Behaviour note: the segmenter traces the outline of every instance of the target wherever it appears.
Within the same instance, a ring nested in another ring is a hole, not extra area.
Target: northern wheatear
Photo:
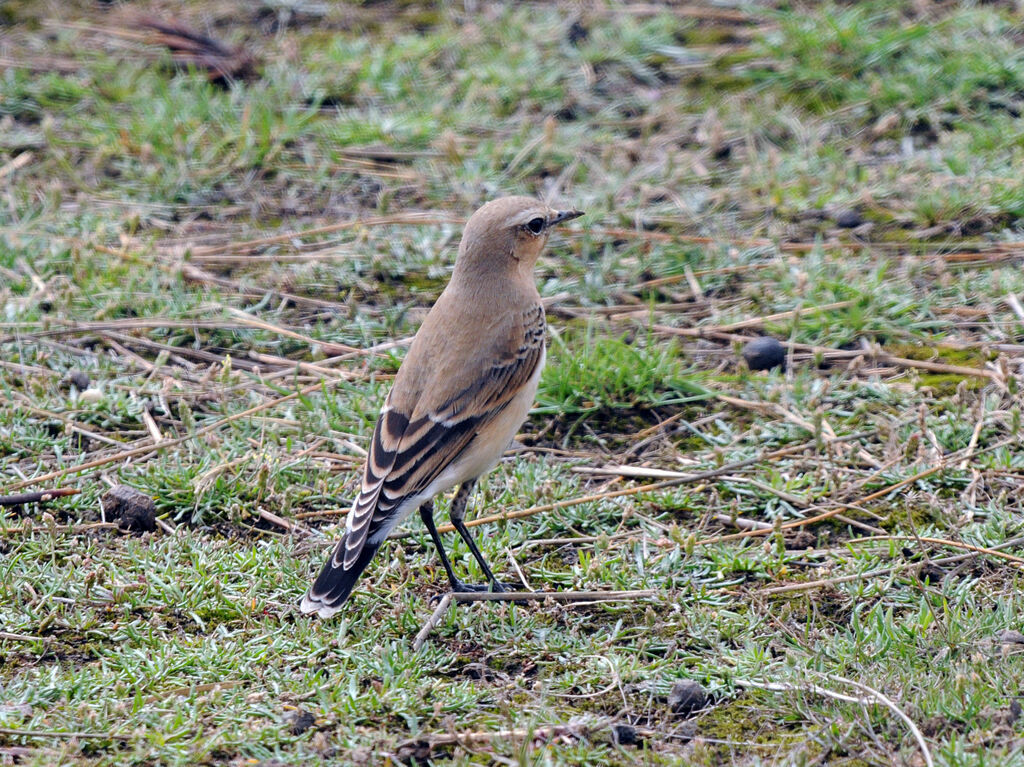
[[[450,282],[431,309],[416,336],[382,408],[372,438],[361,486],[348,518],[346,531],[301,603],[301,610],[327,619],[340,609],[360,576],[391,531],[416,508],[435,544],[453,591],[482,591],[488,586],[466,585],[455,576],[433,520],[433,497],[460,484],[449,511],[452,524],[466,542],[494,591],[506,590],[493,574],[464,524],[465,508],[475,481],[499,460],[532,406],[545,358],[545,313],[531,272],[553,225],[583,215],[578,210],[557,211],[530,197],[499,198],[480,207],[466,224]]]

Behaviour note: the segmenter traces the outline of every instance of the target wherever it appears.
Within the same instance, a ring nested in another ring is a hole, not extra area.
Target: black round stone
[[[779,341],[772,337],[764,336],[752,340],[743,347],[741,353],[749,368],[756,371],[767,370],[777,367],[783,368],[786,360],[786,349]]]
[[[687,716],[705,707],[709,701],[708,694],[700,684],[691,680],[679,680],[673,686],[668,697],[668,705],[673,714]]]
[[[838,212],[835,219],[837,225],[842,228],[854,228],[860,226],[864,221],[863,216],[857,211],[853,209],[845,209]]]

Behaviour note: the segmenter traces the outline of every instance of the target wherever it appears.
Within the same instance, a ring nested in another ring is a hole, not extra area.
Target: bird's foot
[[[470,584],[460,581],[456,581],[450,584],[452,593],[482,593],[492,591],[490,584]],[[501,592],[509,590],[501,582],[497,582],[494,591]]]
[[[522,589],[521,585],[508,583],[500,581],[495,581],[492,589],[492,584],[470,584],[460,581],[455,581],[451,586],[450,593],[454,595],[462,593],[504,593],[518,591]],[[431,598],[430,605],[436,605],[444,595],[438,594]],[[526,601],[516,601],[515,604],[520,605],[525,605]]]
[[[457,580],[452,586],[452,593],[456,594],[461,593],[506,593],[522,590],[522,585],[515,585],[500,581],[486,584],[467,584]],[[525,605],[526,601],[515,601],[514,603],[518,605]]]

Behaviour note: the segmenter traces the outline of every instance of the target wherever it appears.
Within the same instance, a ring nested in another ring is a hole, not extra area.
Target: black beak
[[[585,214],[581,211],[573,210],[569,210],[565,211],[557,211],[554,216],[547,221],[547,227],[551,227],[564,221],[571,220],[579,217]]]

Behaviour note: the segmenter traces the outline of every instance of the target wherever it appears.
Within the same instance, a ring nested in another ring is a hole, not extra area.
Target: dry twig
[[[412,647],[413,651],[419,651],[424,645],[429,634],[439,625],[446,615],[451,605],[453,595],[450,593],[442,596],[436,608],[416,636],[413,641]]]
[[[4,496],[0,496],[0,506],[16,506],[34,503],[45,503],[55,498],[75,495],[81,493],[80,489],[64,488],[57,489],[24,493]]]

